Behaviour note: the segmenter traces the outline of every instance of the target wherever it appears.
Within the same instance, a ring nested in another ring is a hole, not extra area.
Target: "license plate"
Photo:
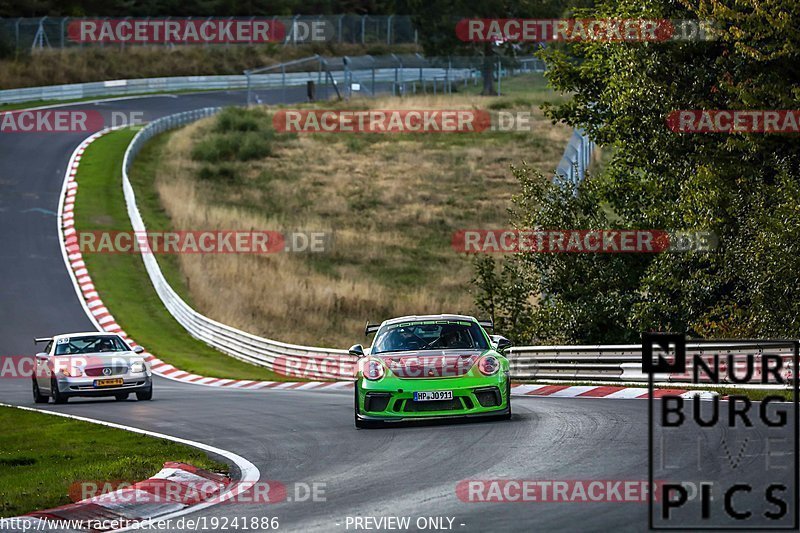
[[[94,381],[94,387],[102,387],[119,386],[123,385],[124,382],[122,378],[117,378],[113,379],[103,379]]]
[[[448,400],[453,400],[453,395],[452,391],[421,391],[419,392],[414,392],[414,401],[427,401]]]

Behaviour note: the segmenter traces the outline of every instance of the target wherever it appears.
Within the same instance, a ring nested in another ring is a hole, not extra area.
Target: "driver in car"
[[[412,333],[408,328],[400,328],[389,334],[386,340],[386,351],[400,351],[411,350],[419,348],[421,344],[418,337]]]
[[[97,352],[109,352],[114,351],[114,346],[111,340],[107,338],[103,338],[98,344]]]

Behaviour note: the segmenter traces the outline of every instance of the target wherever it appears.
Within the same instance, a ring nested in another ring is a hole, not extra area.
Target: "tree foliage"
[[[593,229],[611,227],[714,231],[719,237],[719,249],[712,253],[670,253],[632,257],[587,256],[580,254],[517,256],[505,261],[525,273],[529,295],[537,298],[525,323],[514,327],[512,334],[527,341],[610,342],[635,341],[643,330],[675,330],[706,337],[799,337],[800,317],[800,142],[792,134],[677,134],[666,128],[665,117],[675,109],[798,109],[800,98],[799,15],[794,1],[778,0],[755,4],[727,0],[684,0],[682,4],[636,0],[610,0],[576,14],[580,17],[595,17],[714,20],[715,40],[703,41],[647,43],[577,42],[544,50],[553,87],[575,95],[567,104],[545,107],[552,119],[586,129],[592,138],[614,152],[604,171],[587,179],[575,195],[525,168],[515,170],[523,189],[515,204],[515,223],[524,227]],[[498,265],[496,273],[511,268]]]

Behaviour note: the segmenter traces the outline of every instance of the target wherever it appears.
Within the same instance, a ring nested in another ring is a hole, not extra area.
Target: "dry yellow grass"
[[[475,313],[475,307],[469,291],[473,274],[471,259],[449,247],[453,231],[465,228],[499,228],[508,225],[508,207],[519,186],[508,167],[524,160],[546,173],[556,166],[571,132],[567,128],[552,125],[537,110],[534,133],[450,135],[301,135],[276,141],[272,157],[236,164],[237,182],[222,184],[197,177],[202,164],[191,160],[192,147],[214,126],[213,118],[174,133],[166,145],[155,184],[161,201],[175,229],[322,230],[334,232],[334,250],[323,254],[221,255],[183,255],[178,260],[197,310],[215,319],[253,333],[288,342],[344,347],[359,341],[364,321],[408,314],[450,312]],[[422,96],[402,99],[378,99],[367,103],[377,109],[480,108],[488,100],[471,96],[436,98]]]

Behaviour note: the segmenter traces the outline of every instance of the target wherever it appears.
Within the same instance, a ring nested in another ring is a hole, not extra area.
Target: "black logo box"
[[[653,418],[654,406],[654,373],[685,373],[687,366],[687,348],[686,339],[683,334],[667,333],[642,333],[642,369],[648,376],[648,477],[649,485],[653,490],[648,492],[648,509],[649,527],[653,530],[693,531],[702,530],[788,530],[797,531],[800,524],[800,508],[798,504],[798,491],[800,487],[800,413],[800,381],[797,377],[799,358],[799,344],[797,340],[756,340],[714,341],[692,340],[692,348],[702,352],[705,357],[715,352],[710,348],[714,345],[726,344],[735,349],[736,345],[747,346],[757,345],[767,350],[781,349],[792,354],[792,387],[793,395],[791,420],[793,425],[793,485],[790,502],[794,507],[788,511],[792,519],[791,525],[756,526],[752,524],[732,525],[728,523],[719,525],[704,523],[693,523],[689,525],[656,525],[654,514],[654,451],[654,422]],[[657,349],[667,355],[671,353],[675,356],[672,361],[659,355],[658,360],[654,362],[653,355]],[[692,383],[710,385],[712,384],[694,381],[695,372],[692,372]],[[723,505],[722,501],[718,500],[710,505],[717,507]],[[675,395],[663,394],[661,400]]]

